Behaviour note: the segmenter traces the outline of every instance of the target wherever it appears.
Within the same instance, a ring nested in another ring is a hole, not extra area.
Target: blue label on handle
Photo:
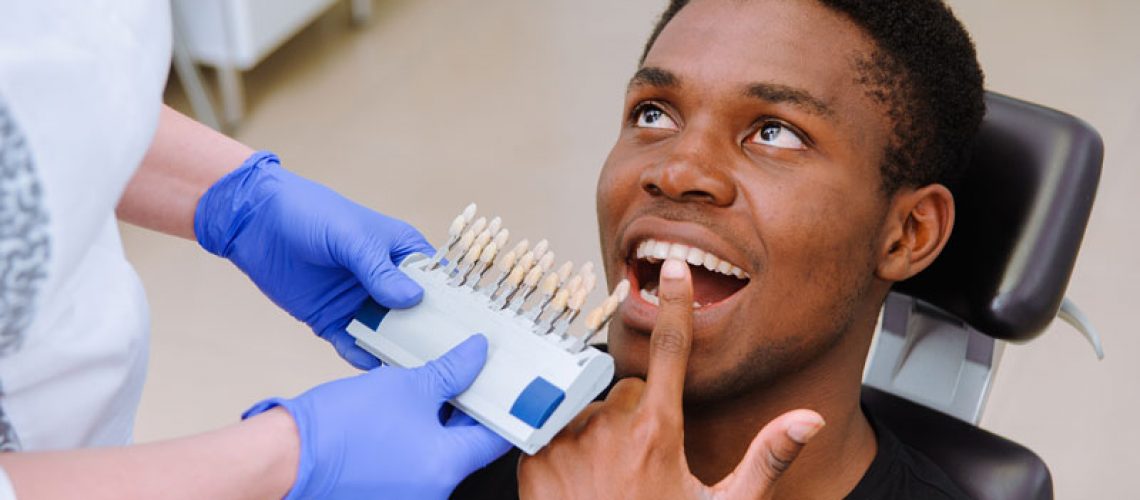
[[[519,394],[510,411],[511,414],[536,429],[541,427],[564,399],[565,392],[542,377],[537,377]]]

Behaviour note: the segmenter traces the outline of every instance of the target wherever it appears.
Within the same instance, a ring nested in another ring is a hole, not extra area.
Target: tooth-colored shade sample
[[[499,248],[504,248],[509,239],[510,235],[510,230],[503,228],[497,232],[492,240]]]
[[[454,219],[449,227],[448,233],[449,237],[454,238],[459,236],[462,232],[467,222],[463,215],[461,214]]]
[[[470,222],[474,217],[476,213],[477,209],[477,203],[472,202],[464,209],[461,215],[465,221]]]
[[[557,274],[551,273],[543,280],[539,288],[541,293],[545,295],[549,295],[554,294],[556,289],[557,289],[559,280]]]
[[[549,244],[547,239],[543,239],[536,244],[534,248],[534,253],[537,259],[545,254],[548,249]]]
[[[481,217],[472,224],[471,229],[475,234],[482,232],[486,228],[487,224],[487,220],[485,217]]]
[[[479,257],[480,262],[488,263],[492,261],[497,253],[498,247],[493,241],[484,247]]]

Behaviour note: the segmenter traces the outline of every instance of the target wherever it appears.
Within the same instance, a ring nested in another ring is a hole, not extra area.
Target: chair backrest
[[[1044,462],[1028,449],[971,425],[980,415],[997,362],[993,339],[1028,341],[1042,332],[1058,314],[1090,213],[1101,170],[1104,146],[1097,132],[1081,120],[1067,114],[994,93],[986,93],[987,111],[963,176],[950,186],[955,197],[958,221],[943,253],[929,269],[894,288],[895,293],[906,295],[888,299],[880,341],[870,362],[863,397],[864,406],[905,442],[928,456],[968,493],[979,499],[1052,499],[1051,477]]]
[[[924,454],[934,462],[972,498],[981,499],[1051,500],[1053,496],[1051,475],[1045,463],[1030,450],[1016,443],[954,418],[877,389],[865,386],[862,395],[863,404],[880,424],[888,428],[904,443]]]
[[[929,269],[910,280],[897,284],[895,290],[936,306],[960,318],[984,334],[1004,340],[1029,340],[1042,332],[1052,322],[1063,299],[1095,197],[1103,156],[1103,143],[1098,133],[1088,124],[1071,115],[987,91],[986,98],[987,111],[972,152],[970,162],[960,179],[950,187],[955,196],[957,223],[943,253]]]

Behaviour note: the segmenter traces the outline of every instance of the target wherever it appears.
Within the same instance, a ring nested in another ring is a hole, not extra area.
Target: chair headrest
[[[1029,340],[1041,333],[1055,317],[1066,290],[1093,203],[1101,171],[1104,144],[1094,128],[1074,116],[987,91],[986,98],[987,111],[971,153],[971,158],[960,179],[951,187],[957,208],[955,228],[942,254],[930,268],[911,279],[897,284],[894,289],[950,312],[982,333],[1005,340]]]

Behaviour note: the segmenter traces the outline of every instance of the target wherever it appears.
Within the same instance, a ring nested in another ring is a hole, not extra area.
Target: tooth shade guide
[[[548,309],[559,312],[565,309],[569,300],[569,293],[564,289],[560,289],[555,295]]]
[[[558,275],[551,273],[542,282],[540,288],[540,292],[546,295],[552,295],[558,287]]]
[[[556,265],[555,256],[547,240],[541,240],[532,247],[526,239],[510,245],[510,230],[502,227],[502,218],[477,217],[473,206],[452,220],[449,229],[449,242],[444,254],[457,256],[449,262],[452,268],[448,281],[486,296],[486,300],[496,303],[511,304],[506,308],[518,314],[521,310],[542,320],[534,326],[534,332],[546,335],[563,347],[578,350],[576,344],[588,335],[576,337],[568,341],[566,335],[571,325],[577,322],[591,335],[605,326],[629,291],[628,281],[620,282],[608,296],[587,314],[583,309],[598,280],[593,262],[584,262],[576,271],[572,261]],[[504,309],[503,305],[491,305],[495,309]],[[660,246],[667,250],[672,247],[666,244]]]
[[[498,231],[494,236],[492,240],[496,245],[497,247],[502,248],[506,245],[510,237],[510,233],[508,229],[504,228]]]
[[[460,260],[464,265],[469,265],[475,262],[479,257],[483,249],[483,245],[479,244],[481,242],[476,241],[468,250],[463,256]]]
[[[529,245],[529,240],[523,239],[514,246],[511,251],[517,256],[525,254],[527,252]]]
[[[498,248],[500,246],[493,241],[483,248],[479,258],[480,261],[486,263],[490,263],[494,258],[497,254]]]
[[[468,229],[459,240],[454,248],[455,259],[450,260],[444,271],[449,274],[454,271],[459,264],[461,257],[463,257],[474,243],[476,235],[474,231],[470,229]]]
[[[474,217],[477,211],[477,203],[472,202],[462,211],[461,215],[466,222],[470,222]]]
[[[511,269],[514,265],[518,259],[517,253],[513,250],[510,250],[499,259],[497,267],[505,273],[509,273]]]
[[[520,269],[522,273],[526,274],[535,264],[536,258],[533,252],[526,252],[519,260],[517,264],[516,269]]]
[[[594,264],[590,261],[586,261],[581,267],[578,274],[587,275],[593,274],[594,268]]]
[[[554,261],[554,257],[555,257],[553,252],[547,252],[538,260],[537,268],[541,270],[542,274],[548,272],[552,266]]]
[[[449,238],[456,238],[461,235],[464,228],[467,222],[462,214],[454,219],[449,228],[448,232]]]
[[[566,290],[570,293],[576,293],[580,287],[582,282],[582,276],[578,275],[572,278],[568,281],[564,283],[566,284],[561,288]]]
[[[524,317],[533,320],[537,319],[552,299],[558,286],[557,275],[551,272],[539,283],[538,290],[540,297],[530,308]]]
[[[596,276],[591,273],[584,277],[580,288],[583,292],[583,295],[587,295],[592,292],[596,285]]]
[[[492,280],[484,287],[479,287],[484,295],[490,298],[494,296],[494,294],[499,288],[508,278],[518,258],[515,250],[511,250],[501,257],[495,264],[499,271],[497,277]]]
[[[566,289],[561,289],[555,295],[553,299],[543,312],[549,311],[545,320],[538,325],[538,332],[545,333],[550,330],[555,320],[559,318],[566,309],[569,298],[569,294]]]
[[[579,288],[577,291],[573,292],[566,307],[576,311],[581,309],[588,295],[588,291]]]
[[[547,239],[543,239],[538,242],[535,246],[534,251],[536,258],[541,258],[547,252],[549,244]]]
[[[524,285],[530,287],[535,287],[539,282],[543,275],[543,271],[539,265],[529,271],[523,281]]]
[[[455,248],[456,252],[461,255],[462,253],[466,252],[469,247],[473,244],[475,240],[476,234],[473,230],[469,229],[462,235]]]
[[[481,217],[475,221],[472,225],[470,229],[474,234],[478,234],[482,232],[486,228],[487,224],[487,220],[485,217]]]
[[[605,315],[603,308],[600,307],[593,310],[586,316],[584,325],[587,330],[592,332],[600,329]]]
[[[486,229],[479,233],[474,242],[474,244],[481,248],[486,245],[491,241],[492,235],[490,231]]]
[[[628,296],[630,289],[631,285],[628,279],[623,279],[615,288],[613,293],[611,295],[612,297],[616,297],[618,302],[624,301]]]
[[[557,272],[558,278],[560,283],[564,283],[569,277],[573,269],[573,262],[567,261],[559,268]]]

